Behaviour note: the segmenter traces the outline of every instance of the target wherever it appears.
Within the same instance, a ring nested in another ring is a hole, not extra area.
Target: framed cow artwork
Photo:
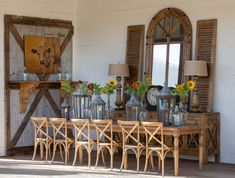
[[[24,38],[24,60],[25,72],[27,73],[46,74],[50,74],[59,73],[60,71],[60,62],[61,64],[60,57],[61,53],[60,52],[60,42],[59,38],[54,37],[50,37],[36,36],[25,35]]]

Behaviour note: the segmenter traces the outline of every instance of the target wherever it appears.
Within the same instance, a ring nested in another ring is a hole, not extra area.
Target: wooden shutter
[[[215,65],[216,46],[217,26],[217,20],[215,19],[211,19],[209,20],[199,20],[197,23],[196,45],[196,49],[195,54],[196,60],[202,60],[207,62],[208,70],[208,76],[206,77],[199,77],[197,81],[198,95],[199,102],[201,111],[206,112],[212,112],[213,94],[214,87]]]
[[[144,53],[144,34],[145,26],[143,25],[136,25],[134,26],[128,26],[127,31],[126,51],[126,56],[125,63],[128,64],[129,64],[130,76],[125,78],[124,83],[124,84],[129,83],[133,81],[141,80],[142,76],[143,55]],[[124,103],[125,103],[129,100],[129,96],[125,94],[125,91],[124,94]]]

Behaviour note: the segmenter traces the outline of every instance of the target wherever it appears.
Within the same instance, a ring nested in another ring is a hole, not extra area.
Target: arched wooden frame
[[[166,17],[169,18],[173,18],[171,17],[176,16],[179,20],[183,28],[183,38],[181,41],[182,46],[180,56],[179,78],[178,82],[182,82],[186,80],[183,74],[184,73],[183,68],[184,70],[184,61],[187,60],[191,60],[191,56],[192,38],[192,27],[189,19],[186,14],[182,11],[178,9],[174,8],[166,8],[157,13],[152,19],[148,27],[148,29],[146,39],[146,50],[145,71],[145,78],[148,77],[152,77],[153,54],[153,45],[155,44],[154,37],[155,28],[159,25],[160,25],[161,20]],[[171,33],[174,29],[169,31],[171,32],[165,32],[170,36]]]

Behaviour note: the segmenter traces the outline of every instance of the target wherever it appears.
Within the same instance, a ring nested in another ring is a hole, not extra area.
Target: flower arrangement
[[[148,89],[149,85],[151,84],[151,80],[152,79],[148,78],[146,80],[142,82],[138,81],[132,82],[131,84],[127,84],[126,87],[126,93],[130,95],[131,94],[133,93],[140,101],[141,99],[145,93]]]
[[[61,85],[61,89],[67,94],[70,94],[75,91],[75,87],[72,86],[70,82],[71,81],[66,80],[62,80],[60,81]]]
[[[114,80],[109,80],[107,84],[102,88],[101,92],[104,94],[110,95],[114,93],[114,91],[116,88],[116,81]]]
[[[86,95],[91,96],[94,94],[101,94],[102,87],[100,87],[100,84],[94,83],[90,83],[92,82],[88,83],[87,81],[80,81],[80,83],[79,87],[80,91]]]
[[[94,89],[94,93],[97,94],[101,94],[102,88],[100,85],[101,84],[93,83]]]
[[[178,84],[177,83],[175,89],[173,89],[173,95],[176,96],[184,97],[188,95],[188,92],[194,89],[195,89],[195,82],[194,82],[191,80],[186,83]]]

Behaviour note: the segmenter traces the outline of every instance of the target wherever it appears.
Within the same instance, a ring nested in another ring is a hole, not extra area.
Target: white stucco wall
[[[65,20],[69,20],[73,21],[73,25],[77,27],[77,0],[68,0],[70,1],[62,0],[1,0],[0,3],[0,44],[1,42],[0,49],[0,156],[4,155],[6,146],[5,141],[6,134],[5,125],[5,121],[4,102],[4,87],[5,89],[4,82],[4,14],[18,15],[27,16],[47,18],[60,19]],[[75,32],[73,44],[74,49],[73,52],[73,56],[77,56],[77,28],[75,28]]]
[[[235,142],[232,140],[235,135],[235,128],[234,130],[235,121],[234,117],[235,113],[234,105],[235,97],[235,72],[234,68],[235,64],[235,55],[234,51],[235,47],[235,25],[234,21],[235,17],[235,0],[176,0],[95,0],[78,0],[78,7],[78,55],[74,59],[74,67],[75,65],[74,75],[76,79],[96,81],[104,84],[108,77],[108,63],[124,62],[125,58],[126,34],[127,25],[145,24],[147,30],[148,25],[152,17],[160,10],[167,7],[175,7],[184,11],[188,16],[191,21],[193,29],[193,46],[195,43],[196,21],[202,19],[209,19],[214,18],[218,19],[217,51],[216,54],[216,75],[214,101],[214,111],[221,111],[221,162],[235,163]],[[194,55],[194,46],[193,53]]]

